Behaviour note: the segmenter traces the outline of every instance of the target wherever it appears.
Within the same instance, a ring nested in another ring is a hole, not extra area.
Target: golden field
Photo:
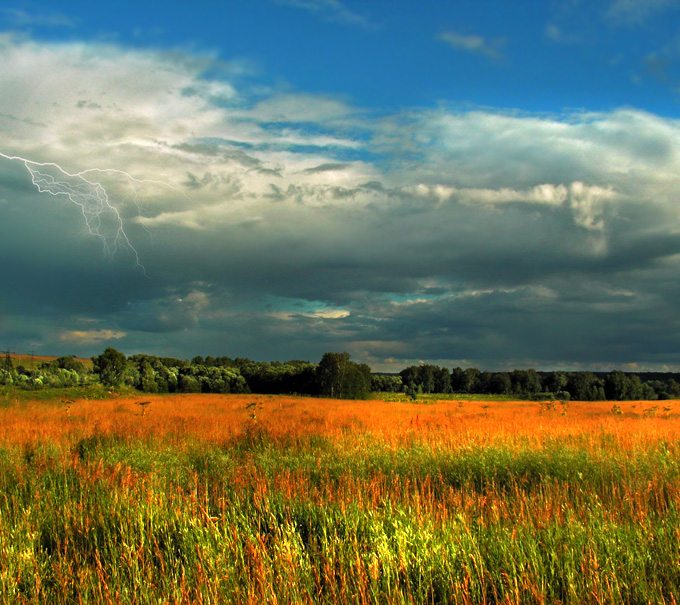
[[[679,402],[545,402],[448,400],[419,402],[349,401],[263,395],[111,395],[105,399],[7,400],[0,413],[0,603],[433,603],[488,604],[675,603],[680,590],[680,408]]]
[[[423,402],[352,401],[273,395],[235,395],[189,394],[121,396],[111,392],[109,399],[99,400],[57,398],[52,401],[22,401],[0,409],[0,438],[5,445],[15,445],[45,439],[61,444],[96,432],[147,438],[175,439],[179,442],[194,440],[216,443],[232,439],[256,426],[273,437],[316,434],[331,437],[352,432],[369,433],[386,441],[397,443],[406,436],[432,439],[455,447],[470,443],[480,444],[504,441],[529,440],[539,445],[542,439],[603,433],[616,437],[625,449],[627,444],[650,442],[660,439],[676,440],[680,434],[680,401],[577,402],[483,401],[461,399],[439,400],[433,399]],[[142,407],[138,402],[150,402]]]

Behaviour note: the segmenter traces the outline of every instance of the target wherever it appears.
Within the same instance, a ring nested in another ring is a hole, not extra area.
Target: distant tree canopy
[[[122,383],[147,393],[249,393],[322,395],[327,397],[365,399],[371,394],[371,372],[368,365],[351,362],[347,353],[326,353],[319,364],[298,360],[284,362],[256,362],[245,358],[211,357],[196,356],[190,361],[139,354],[127,358],[114,349],[108,347],[103,354],[93,358],[94,370],[104,385],[116,386]]]
[[[85,373],[85,368],[81,361],[75,360],[75,356],[71,355],[69,356],[62,356],[50,362],[44,362],[39,365],[39,369],[48,370],[62,369],[75,371],[79,373]]]
[[[365,364],[358,364],[351,361],[349,353],[342,353],[325,353],[320,362],[317,369],[317,382],[322,396],[333,398],[358,399],[366,399],[371,393],[371,371],[369,366]]]
[[[595,376],[592,372],[570,372],[567,376],[567,383],[565,390],[570,393],[571,399],[588,401],[605,400],[603,381]]]
[[[448,369],[433,365],[422,365],[418,366],[410,366],[400,372],[400,376],[406,392],[417,392],[426,394],[433,393],[448,393],[452,391],[451,381],[451,377]]]
[[[620,371],[612,371],[605,377],[603,386],[605,397],[612,400],[633,400],[642,399],[644,394],[644,386],[638,376],[634,375],[628,375]]]
[[[646,373],[567,371],[540,372],[533,369],[518,369],[508,372],[490,372],[477,369],[455,367],[451,370],[432,364],[412,365],[397,374],[372,373],[368,365],[353,362],[347,352],[326,352],[318,364],[300,360],[281,362],[259,362],[244,358],[197,356],[189,360],[141,354],[128,357],[109,346],[102,355],[93,357],[94,371],[106,386],[127,385],[148,393],[237,393],[296,394],[336,398],[365,399],[373,392],[405,393],[415,398],[422,394],[446,394],[450,393],[494,395],[539,399],[549,398],[581,400],[619,400],[680,398],[680,374],[662,373]],[[85,371],[81,363],[71,355],[41,365],[42,376],[22,369],[18,373],[19,385],[78,385]]]
[[[375,392],[396,393],[403,392],[404,388],[401,376],[389,374],[372,374],[371,379],[371,391]]]

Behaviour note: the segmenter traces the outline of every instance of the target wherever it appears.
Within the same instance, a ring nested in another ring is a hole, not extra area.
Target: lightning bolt
[[[13,161],[22,162],[31,176],[32,182],[40,192],[55,196],[65,196],[81,210],[89,235],[97,237],[102,241],[104,254],[111,259],[120,248],[129,248],[134,255],[136,266],[146,275],[145,267],[141,264],[138,252],[131,242],[125,230],[125,225],[122,217],[103,184],[92,176],[96,174],[120,176],[127,180],[134,194],[134,201],[140,211],[135,185],[151,184],[158,185],[179,191],[186,197],[185,193],[176,187],[162,181],[136,178],[122,170],[107,168],[92,168],[75,173],[69,173],[56,163],[50,162],[38,162],[19,156],[13,156],[0,152],[0,157]]]

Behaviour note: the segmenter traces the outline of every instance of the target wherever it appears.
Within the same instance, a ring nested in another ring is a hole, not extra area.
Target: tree
[[[467,382],[465,371],[459,367],[454,367],[451,372],[451,388],[454,393],[462,393],[466,392]]]
[[[76,358],[72,355],[60,357],[50,362],[44,362],[39,365],[39,369],[50,370],[64,369],[69,370],[74,370],[81,374],[85,373],[85,368],[81,362],[75,359]]]
[[[451,377],[450,373],[448,369],[444,367],[439,367],[435,366],[434,375],[434,393],[452,393],[451,384]]]
[[[371,390],[375,392],[381,392],[400,393],[403,389],[403,384],[401,376],[385,374],[373,374],[371,378]]]
[[[475,385],[475,393],[482,394],[490,394],[492,391],[492,384],[493,374],[487,371],[481,371],[477,377]]]
[[[490,382],[491,392],[495,394],[502,395],[506,395],[511,393],[512,389],[512,384],[510,376],[507,372],[501,372],[494,374]]]
[[[93,372],[99,375],[101,384],[111,386],[116,386],[122,383],[126,369],[126,356],[113,348],[109,347],[100,355],[92,358],[93,364]]]
[[[612,371],[605,376],[604,385],[604,389],[605,395],[608,400],[634,400],[642,398],[643,391],[642,384],[639,377],[635,375],[628,375],[620,371]]]
[[[654,391],[657,394],[656,398],[664,400],[680,398],[680,386],[673,378],[666,381],[654,380],[647,383]]]
[[[325,353],[322,358],[317,368],[317,379],[321,395],[333,398],[365,399],[370,395],[371,379],[370,367],[365,364],[358,364],[351,362],[349,353]]]
[[[325,353],[322,358],[317,369],[317,375],[322,395],[333,398],[340,397],[344,383],[350,359],[349,353],[344,352],[342,353]]]
[[[477,393],[477,384],[479,376],[482,372],[476,368],[468,368],[464,371],[465,377],[465,384],[464,388],[461,392],[468,393]]]
[[[431,393],[435,392],[435,366],[431,365],[423,365],[418,368],[418,381],[421,387],[423,393]]]
[[[140,373],[140,383],[139,390],[149,393],[157,393],[159,390],[156,380],[156,374],[154,369],[148,361],[144,361],[140,363],[139,371]]]
[[[12,363],[9,351],[7,351],[5,357],[4,363],[2,368],[0,368],[0,381],[2,381],[2,384],[9,385],[13,384],[17,376]]]
[[[452,389],[451,386],[451,376],[447,368],[426,364],[427,365],[411,366],[406,368],[400,372],[400,377],[405,389],[410,389],[411,392],[419,391],[426,394],[431,393],[450,393]]]
[[[183,375],[179,378],[178,387],[180,392],[185,393],[201,393],[201,386],[197,379],[193,376],[187,375]]]
[[[520,395],[528,396],[540,392],[541,386],[541,381],[539,376],[534,369],[520,370],[522,369],[516,369],[510,373],[510,376],[513,387],[513,393]]]
[[[600,400],[604,400],[605,396],[602,381],[596,377],[593,373],[584,371],[585,372],[569,372],[566,389],[570,394],[572,400],[591,401]]]
[[[404,389],[408,389],[412,390],[416,389],[420,383],[419,376],[419,366],[409,366],[401,371],[399,375],[401,379]]]
[[[556,394],[565,390],[568,381],[567,374],[563,371],[553,371],[545,379],[543,387],[544,391]]]

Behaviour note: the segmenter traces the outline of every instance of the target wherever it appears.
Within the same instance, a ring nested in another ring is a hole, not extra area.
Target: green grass
[[[128,387],[117,387],[113,389],[98,383],[92,383],[84,386],[60,387],[43,387],[32,389],[0,384],[0,407],[25,402],[42,402],[52,405],[61,404],[62,400],[73,399],[84,399],[89,400],[108,399],[114,396],[135,396],[140,392]]]
[[[393,447],[372,436],[270,438],[266,433],[216,445],[190,443],[182,448],[162,443],[94,433],[61,447],[47,443],[0,450],[0,601],[4,603],[441,603],[671,603],[680,592],[680,446],[663,440],[637,451],[619,452],[615,441],[605,437],[555,438],[539,447],[527,442],[447,449],[418,439]]]

